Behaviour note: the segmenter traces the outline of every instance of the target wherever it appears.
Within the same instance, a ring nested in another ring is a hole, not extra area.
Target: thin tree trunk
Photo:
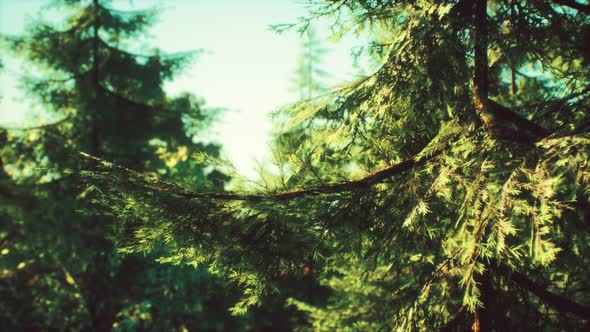
[[[473,90],[475,111],[488,129],[492,129],[493,125],[493,118],[486,108],[489,93],[488,72],[488,58],[487,54],[488,44],[487,19],[487,0],[474,0],[474,7],[474,69]]]
[[[100,155],[101,148],[98,125],[99,102],[98,101],[100,94],[100,77],[99,72],[100,68],[99,39],[99,32],[100,26],[99,13],[99,0],[93,0],[94,17],[93,28],[93,63],[92,76],[95,92],[93,103],[93,112],[94,112],[91,125],[90,140],[91,140],[90,149],[94,155]]]

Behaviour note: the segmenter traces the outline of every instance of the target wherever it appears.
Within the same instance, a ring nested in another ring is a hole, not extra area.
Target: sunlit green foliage
[[[290,115],[283,132],[277,139],[279,177],[267,191],[236,193],[212,193],[138,176],[129,182],[125,170],[105,164],[109,175],[101,178],[105,205],[120,218],[127,235],[123,239],[130,251],[147,251],[164,238],[190,262],[208,266],[211,271],[226,276],[244,289],[244,299],[236,304],[235,313],[244,313],[249,306],[265,303],[280,286],[281,274],[303,278],[302,268],[312,266],[318,271],[312,275],[331,291],[327,304],[313,304],[294,295],[290,303],[309,316],[309,330],[479,330],[486,331],[583,329],[589,319],[588,262],[589,150],[588,109],[590,105],[588,35],[590,6],[571,1],[315,1],[304,27],[318,17],[330,17],[336,33],[392,30],[383,66],[375,73],[336,92],[289,106],[280,113]]]
[[[42,25],[32,30],[33,39],[13,39],[13,47],[63,73],[75,75],[71,85],[58,84],[32,88],[71,120],[10,142],[15,147],[4,151],[7,174],[0,173],[2,183],[21,181],[5,196],[27,206],[19,208],[9,204],[0,212],[13,218],[3,235],[9,242],[1,262],[11,262],[13,268],[2,270],[3,280],[23,280],[25,287],[36,269],[32,253],[43,253],[53,278],[43,279],[43,296],[13,292],[22,284],[2,289],[4,298],[28,296],[38,300],[30,315],[44,313],[47,323],[67,311],[97,319],[91,303],[108,285],[89,285],[87,275],[112,272],[127,276],[138,260],[155,275],[151,280],[165,280],[164,272],[141,254],[188,273],[178,287],[191,287],[193,274],[207,272],[240,287],[243,296],[233,302],[232,314],[248,316],[284,305],[276,298],[291,297],[287,304],[298,313],[287,319],[299,330],[335,331],[411,330],[484,331],[585,330],[590,319],[589,290],[590,129],[589,48],[590,6],[577,1],[405,1],[341,0],[312,2],[308,19],[292,27],[304,29],[317,18],[331,19],[335,35],[375,31],[386,48],[379,70],[336,91],[290,105],[276,112],[285,122],[275,140],[277,177],[259,190],[223,191],[221,174],[206,173],[208,158],[189,159],[195,151],[216,155],[216,148],[194,145],[184,133],[183,111],[189,106],[191,119],[203,120],[200,105],[191,98],[169,99],[162,93],[161,82],[175,72],[179,63],[156,52],[141,63],[133,53],[120,50],[118,30],[130,30],[119,37],[130,36],[149,22],[149,16],[127,18],[97,5],[85,7],[73,18],[84,32],[77,38],[48,38],[58,32]],[[110,315],[118,329],[159,328],[183,326],[140,325],[155,321],[152,302],[135,297]],[[70,209],[84,209],[90,217],[72,226],[66,203],[32,210],[38,200],[50,201],[78,195]],[[186,307],[188,298],[178,295],[180,312],[198,311],[199,303]],[[67,181],[81,173],[85,177],[84,192]],[[62,232],[90,235],[70,237],[81,242],[63,242]],[[102,34],[92,33],[98,18],[105,24]],[[75,266],[72,255],[84,257],[85,266]],[[30,196],[24,185],[35,184],[35,195]],[[165,176],[187,177],[185,181],[159,179]],[[117,280],[121,290],[133,290],[125,282]],[[40,176],[32,166],[50,168]],[[72,149],[91,153],[71,157]],[[63,186],[56,199],[52,186]],[[173,173],[179,163],[187,171]],[[12,242],[8,235],[28,238]],[[110,238],[116,239],[119,251],[115,251]],[[109,113],[120,107],[130,112]],[[104,40],[97,52],[95,40]],[[69,286],[81,291],[63,292]],[[31,218],[53,222],[29,222]]]

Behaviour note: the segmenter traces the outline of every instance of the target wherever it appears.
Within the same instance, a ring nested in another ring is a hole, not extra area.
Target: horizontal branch
[[[142,186],[148,189],[172,194],[188,198],[206,198],[224,200],[240,200],[253,202],[267,200],[278,200],[282,201],[314,194],[331,193],[350,191],[357,189],[362,189],[408,170],[419,164],[425,163],[428,159],[424,158],[418,160],[414,157],[408,159],[362,178],[358,180],[348,181],[317,187],[306,189],[299,189],[271,194],[242,194],[227,192],[202,192],[190,191],[179,187],[172,183],[149,176],[122,166],[111,163],[83,152],[79,152],[82,156],[100,163],[104,166],[117,169],[132,174],[154,184],[143,184]]]
[[[416,166],[424,164],[430,158],[425,158],[417,159],[415,156],[401,162],[371,174],[358,180],[342,182],[313,188],[288,191],[279,193],[272,195],[273,198],[281,200],[286,200],[311,194],[332,193],[355,190],[365,188],[399,174],[411,169]]]
[[[274,200],[285,201],[310,195],[344,192],[367,188],[373,185],[384,181],[392,177],[403,173],[413,168],[424,164],[442,152],[442,148],[426,157],[419,157],[416,155],[398,163],[370,174],[357,180],[347,181],[305,189],[297,189],[288,191],[266,194],[243,194],[227,192],[200,192],[187,190],[169,182],[155,178],[119,165],[114,164],[83,152],[80,152],[81,156],[99,163],[106,167],[113,168],[129,173],[148,182],[141,185],[145,188],[160,192],[168,193],[188,198],[204,198],[224,200],[238,200],[254,202],[268,200]],[[445,138],[442,142],[446,147],[449,141],[461,133],[459,132]]]

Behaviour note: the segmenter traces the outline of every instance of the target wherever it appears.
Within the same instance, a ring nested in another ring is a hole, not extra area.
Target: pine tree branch
[[[91,74],[92,71],[88,71],[84,72],[76,73],[66,78],[60,79],[38,79],[40,82],[40,84],[55,83],[63,83],[83,77],[87,75]]]
[[[443,139],[441,142],[443,146],[427,156],[428,157],[415,155],[405,160],[381,170],[377,171],[357,180],[347,181],[310,188],[304,189],[298,189],[281,192],[266,194],[243,194],[227,192],[198,192],[184,189],[174,184],[133,170],[119,165],[114,164],[84,152],[80,152],[81,156],[99,163],[104,167],[116,169],[134,176],[145,181],[147,183],[141,184],[144,188],[159,192],[171,194],[191,199],[194,198],[203,198],[223,200],[238,200],[255,202],[269,200],[286,201],[311,195],[346,192],[356,190],[368,188],[375,184],[383,182],[392,177],[424,164],[440,154],[448,145],[449,142],[463,132],[459,131]]]
[[[185,57],[202,52],[202,50],[198,49],[190,51],[185,51],[172,53],[162,54],[148,54],[136,53],[113,46],[103,40],[99,37],[100,44],[107,49],[116,53],[121,53],[133,58],[155,59],[156,58],[175,58]]]
[[[553,3],[569,7],[570,8],[575,9],[586,14],[590,14],[590,5],[584,4],[582,4],[574,0],[552,0]]]
[[[224,200],[238,200],[255,202],[267,200],[275,200],[284,201],[311,195],[342,192],[365,188],[389,178],[395,175],[400,174],[418,165],[424,164],[429,158],[423,158],[419,160],[414,157],[408,159],[355,181],[348,181],[306,189],[299,189],[275,193],[266,195],[256,194],[240,194],[228,192],[197,192],[184,189],[172,183],[149,176],[122,166],[111,163],[99,158],[83,152],[79,153],[84,157],[99,162],[104,166],[117,169],[136,176],[148,182],[152,182],[153,184],[146,183],[141,185],[145,188],[160,192],[167,193],[191,199],[194,198],[204,198]]]
[[[27,131],[31,130],[35,130],[44,129],[50,127],[56,126],[67,121],[71,119],[71,115],[70,117],[69,115],[58,121],[51,123],[41,125],[37,126],[27,127],[14,127],[0,126],[0,129],[7,130]]]
[[[109,96],[119,100],[132,106],[145,109],[152,111],[163,111],[164,113],[169,112],[174,112],[173,110],[164,108],[156,105],[153,106],[148,104],[136,101],[129,98],[113,91],[112,91],[101,84],[99,86],[100,91]]]
[[[553,307],[558,311],[563,313],[568,312],[576,315],[585,319],[590,319],[590,307],[580,304],[562,296],[549,291],[528,278],[524,275],[516,271],[508,271],[508,268],[504,266],[500,266],[495,269],[504,275],[509,277],[514,283],[532,293],[545,303]]]

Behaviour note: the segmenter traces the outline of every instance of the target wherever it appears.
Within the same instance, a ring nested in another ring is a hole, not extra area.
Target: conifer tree
[[[210,271],[223,275],[244,288],[244,298],[233,308],[235,313],[246,312],[249,306],[263,303],[279,288],[282,275],[306,277],[300,270],[312,261],[317,268],[316,277],[331,290],[327,305],[314,305],[294,296],[291,303],[308,315],[310,330],[443,330],[447,331],[584,330],[590,318],[589,269],[589,158],[590,54],[589,49],[590,5],[575,1],[487,1],[404,1],[340,0],[315,2],[309,19],[329,16],[344,30],[370,29],[374,25],[393,31],[385,63],[377,72],[336,92],[292,105],[285,133],[297,133],[283,145],[278,185],[265,192],[212,192],[167,182],[93,158],[109,175],[93,179],[104,189],[103,206],[115,214],[126,231],[124,241],[130,251],[142,252],[156,249],[165,237],[179,252],[168,259],[208,265]],[[292,166],[305,159],[306,167]]]
[[[200,151],[216,156],[220,147],[214,144],[195,143],[198,134],[212,119],[203,108],[201,100],[188,94],[173,98],[166,96],[162,86],[189,62],[194,53],[165,54],[157,49],[136,52],[140,45],[132,42],[142,36],[153,21],[156,10],[122,11],[109,7],[109,1],[54,1],[52,5],[66,19],[57,23],[36,21],[19,37],[3,36],[3,42],[17,55],[37,67],[24,81],[29,95],[37,100],[56,121],[47,125],[0,132],[0,268],[0,330],[25,330],[165,330],[185,328],[201,330],[229,329],[238,321],[229,318],[225,303],[233,294],[204,270],[161,264],[154,261],[165,249],[153,253],[149,258],[121,253],[116,248],[113,237],[121,232],[110,215],[89,213],[83,216],[83,211],[94,212],[92,201],[98,196],[95,189],[81,187],[76,174],[83,168],[94,174],[94,164],[75,157],[79,150],[149,173],[171,176],[180,176],[193,185],[221,189],[226,177],[215,171],[206,171],[188,160],[188,156]]]
[[[296,71],[296,75],[293,81],[293,90],[299,92],[299,99],[309,99],[322,93],[327,89],[322,85],[328,73],[321,69],[322,61],[322,56],[326,54],[327,49],[322,47],[322,44],[315,31],[311,26],[308,26],[303,34],[304,40],[302,47],[302,52],[299,56]]]

